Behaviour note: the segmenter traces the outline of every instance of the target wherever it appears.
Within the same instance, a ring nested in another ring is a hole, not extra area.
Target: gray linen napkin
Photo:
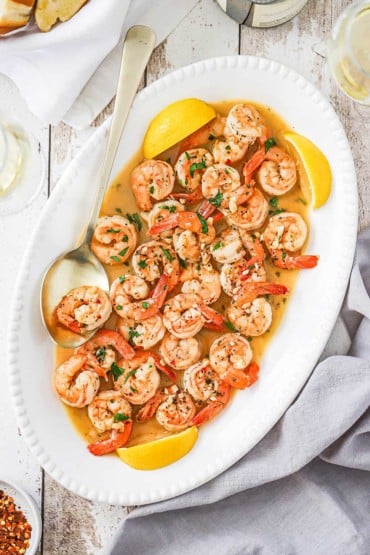
[[[356,257],[345,302],[341,311],[342,333],[349,333],[352,343],[348,356],[329,356],[332,343],[338,352],[338,341],[330,340],[323,356],[301,393],[272,430],[239,462],[216,478],[195,490],[169,500],[135,509],[125,518],[108,552],[112,555],[314,555],[369,555],[370,549],[370,446],[370,227],[359,235]]]

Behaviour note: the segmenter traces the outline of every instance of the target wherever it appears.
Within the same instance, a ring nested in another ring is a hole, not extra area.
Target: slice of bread
[[[24,26],[28,23],[35,0],[0,0],[0,35],[4,34]]]
[[[59,20],[62,21],[66,21],[72,17],[88,0],[38,0],[36,8],[35,17],[37,25],[41,31],[49,31],[54,24]]]

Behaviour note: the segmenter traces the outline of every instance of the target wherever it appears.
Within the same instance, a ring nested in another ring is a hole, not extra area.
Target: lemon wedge
[[[133,468],[140,470],[154,470],[166,466],[175,462],[187,454],[192,448],[196,441],[198,436],[198,429],[194,426],[180,433],[166,437],[150,442],[126,448],[121,448],[117,449],[117,453],[122,461]]]
[[[316,209],[324,205],[330,196],[332,181],[332,174],[328,160],[322,152],[312,141],[305,137],[294,132],[288,131],[281,135],[292,147],[294,152],[298,157],[298,162],[302,169],[306,175],[307,179],[302,181],[301,185],[305,196],[310,202],[313,208]]]
[[[145,136],[143,146],[143,151],[145,158],[152,158],[163,152],[183,139],[216,117],[216,113],[214,109],[202,100],[195,98],[186,98],[173,103],[167,106],[156,115],[150,123]]]

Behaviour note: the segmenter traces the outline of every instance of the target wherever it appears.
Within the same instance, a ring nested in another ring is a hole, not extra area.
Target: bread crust
[[[0,35],[7,33],[25,26],[28,22],[35,2],[35,0],[0,0]]]
[[[54,24],[59,20],[62,21],[67,21],[89,0],[38,0],[35,13],[36,24],[41,31],[45,32],[49,31]]]

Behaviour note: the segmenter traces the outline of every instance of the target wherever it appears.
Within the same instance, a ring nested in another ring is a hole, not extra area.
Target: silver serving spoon
[[[84,343],[94,334],[96,330],[81,336],[57,324],[55,310],[59,302],[71,289],[85,285],[97,286],[105,291],[109,291],[109,282],[108,277],[102,264],[90,250],[90,244],[96,224],[118,146],[134,97],[145,69],[155,45],[155,32],[148,27],[139,25],[129,29],[124,42],[117,92],[107,147],[101,170],[99,182],[94,203],[86,230],[80,244],[77,248],[58,257],[50,266],[45,273],[41,287],[41,312],[43,321],[53,341],[65,348],[74,348]]]

